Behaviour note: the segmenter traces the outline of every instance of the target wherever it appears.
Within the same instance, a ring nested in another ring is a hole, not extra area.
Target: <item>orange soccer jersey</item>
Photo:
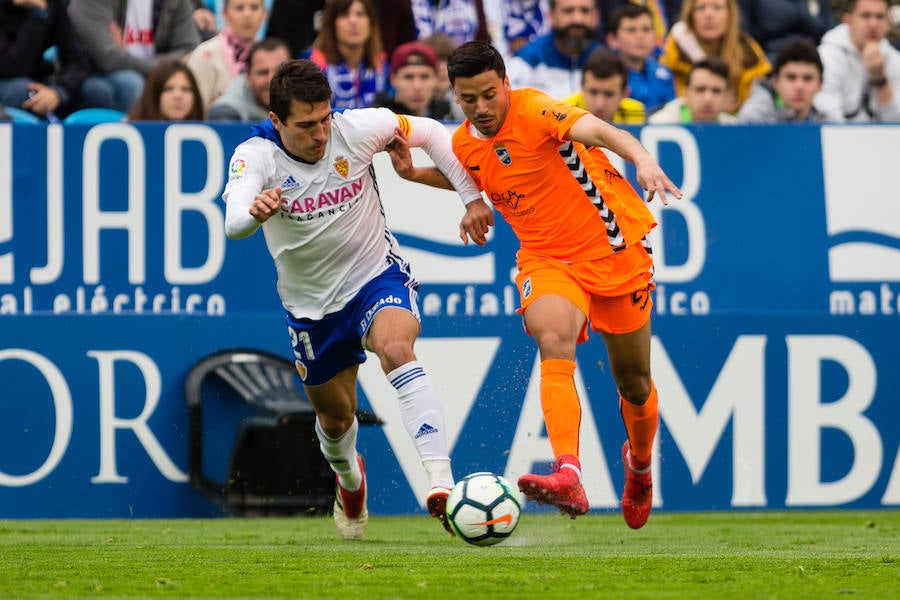
[[[571,126],[588,112],[561,102],[535,89],[519,89],[511,92],[509,110],[501,129],[491,139],[482,139],[472,134],[469,121],[464,122],[453,134],[453,151],[515,232],[524,250],[562,261],[589,261],[605,257],[614,251],[638,243],[655,224],[652,214],[630,184],[614,167],[600,148],[587,148],[582,144],[564,139]]]

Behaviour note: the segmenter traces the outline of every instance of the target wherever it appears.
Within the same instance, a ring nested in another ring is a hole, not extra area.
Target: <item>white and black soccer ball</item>
[[[468,543],[481,546],[494,545],[504,540],[512,534],[519,521],[521,506],[518,494],[507,480],[496,474],[485,472],[477,472],[469,475],[457,482],[447,500],[447,516],[452,527],[459,537]]]

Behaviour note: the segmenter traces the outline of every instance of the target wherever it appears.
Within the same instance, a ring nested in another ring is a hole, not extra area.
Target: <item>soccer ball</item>
[[[487,472],[478,472],[469,475],[457,482],[448,498],[446,507],[448,520],[459,537],[468,543],[481,546],[494,545],[504,540],[512,534],[518,524],[521,508],[519,497],[509,482],[501,476]]]

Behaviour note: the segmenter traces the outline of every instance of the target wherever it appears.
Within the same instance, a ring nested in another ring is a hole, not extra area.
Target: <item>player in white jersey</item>
[[[437,120],[396,114],[384,108],[349,110],[334,114],[330,107],[331,89],[319,67],[307,59],[284,62],[270,82],[270,119],[254,128],[251,138],[238,145],[231,159],[229,179],[222,197],[226,202],[226,234],[233,239],[247,237],[261,227],[277,268],[279,294],[285,309],[297,369],[317,416],[315,428],[322,452],[336,474],[335,522],[343,538],[361,539],[367,522],[365,467],[357,449],[356,390],[358,366],[366,359],[365,350],[375,352],[390,383],[397,390],[404,423],[417,448],[433,487],[425,504],[452,534],[445,515],[446,500],[453,483],[441,404],[429,378],[412,350],[420,329],[415,281],[386,224],[372,165],[373,156],[391,143],[398,132],[409,138],[410,145],[421,146],[455,186],[465,203],[480,199],[480,193],[452,152],[449,133]]]

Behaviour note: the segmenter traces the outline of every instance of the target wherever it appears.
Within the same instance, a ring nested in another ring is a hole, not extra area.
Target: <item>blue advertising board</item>
[[[660,224],[652,234],[656,267],[653,368],[660,395],[661,424],[654,464],[655,510],[900,506],[900,378],[895,359],[900,319],[900,210],[892,180],[900,146],[900,126],[649,126],[633,131],[686,194],[682,200],[651,204]],[[247,135],[243,125],[113,123],[91,127],[0,125],[0,492],[0,518],[207,516],[222,513],[188,482],[188,417],[183,383],[192,366],[212,353],[229,348],[254,348],[288,357],[290,348],[275,287],[275,271],[260,233],[239,242],[226,239],[221,195],[230,151]],[[385,213],[420,282],[423,333],[415,349],[443,399],[455,474],[488,469],[514,480],[523,472],[546,469],[553,459],[540,412],[537,347],[522,329],[513,277],[516,241],[500,219],[486,247],[461,245],[456,228],[463,209],[455,194],[406,183],[393,173],[386,155],[377,156],[376,167]],[[361,429],[360,445],[368,464],[371,511],[377,514],[419,513],[429,484],[402,423],[393,391],[373,359],[360,368],[359,405],[378,414],[385,425]],[[623,480],[618,450],[625,436],[601,337],[595,336],[579,348],[576,383],[584,409],[581,440],[586,490],[593,510],[616,510]],[[209,423],[220,463],[227,460],[232,441]],[[614,157],[633,181],[633,170]]]

